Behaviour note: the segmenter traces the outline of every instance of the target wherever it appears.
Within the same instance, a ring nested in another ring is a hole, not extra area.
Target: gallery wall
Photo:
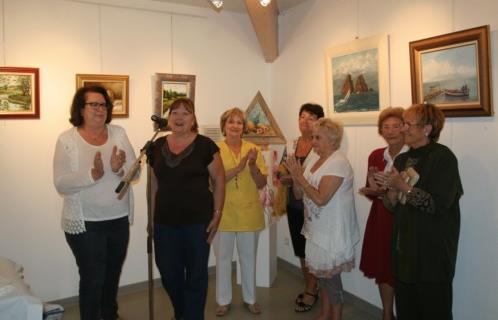
[[[78,288],[78,277],[75,263],[60,227],[61,198],[54,189],[52,179],[52,161],[57,135],[69,127],[69,106],[75,90],[75,73],[122,74],[130,76],[130,105],[129,118],[112,120],[125,128],[134,148],[137,152],[152,135],[153,85],[152,77],[156,72],[190,74],[196,74],[196,97],[197,116],[200,124],[218,124],[221,113],[231,106],[247,107],[259,89],[268,99],[269,65],[265,63],[249,19],[246,15],[224,12],[217,14],[211,10],[159,3],[154,1],[104,1],[99,5],[77,1],[47,0],[1,0],[0,7],[2,20],[0,24],[0,66],[40,67],[41,115],[40,120],[0,120],[0,255],[24,265],[26,279],[36,294],[46,301],[76,296]],[[128,255],[123,272],[121,286],[147,280],[145,175],[135,186],[135,222],[132,227]]]
[[[281,55],[272,65],[271,91],[273,99],[271,104],[274,114],[292,115],[279,125],[288,138],[298,136],[297,117],[300,104],[311,100],[326,106],[325,66],[324,53],[327,48],[342,45],[355,39],[384,34],[390,35],[390,87],[391,105],[405,107],[411,104],[411,92],[408,42],[486,24],[490,25],[492,75],[495,81],[491,89],[496,101],[498,97],[498,35],[496,17],[498,2],[491,0],[468,1],[464,0],[420,0],[414,1],[376,0],[343,1],[327,0],[311,0],[282,14],[279,18]],[[441,142],[449,146],[457,156],[465,193],[461,201],[462,216],[460,241],[454,286],[454,319],[460,320],[475,319],[495,320],[498,313],[496,298],[498,291],[498,251],[496,247],[498,243],[498,202],[497,198],[498,182],[498,172],[495,167],[498,162],[498,153],[495,140],[498,135],[498,124],[495,117],[481,118],[449,118],[442,133]],[[366,126],[350,126],[346,128],[342,149],[351,161],[355,174],[355,189],[361,187],[365,182],[368,155],[373,149],[383,146],[384,142],[377,134],[376,125]],[[380,307],[380,299],[374,281],[364,278],[361,272],[357,270],[343,276],[344,289]],[[297,265],[298,261],[293,255],[287,224],[284,218],[278,227],[278,256]],[[357,194],[355,200],[361,235],[364,231],[370,204],[365,198]],[[361,242],[357,252],[358,263],[361,250]]]

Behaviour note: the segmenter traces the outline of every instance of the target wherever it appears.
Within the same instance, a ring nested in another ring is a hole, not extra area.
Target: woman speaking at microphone
[[[157,180],[157,192],[155,196],[154,221],[154,246],[156,263],[160,273],[163,285],[169,296],[174,309],[175,319],[196,320],[203,320],[208,284],[208,261],[211,242],[218,229],[224,202],[225,182],[224,168],[219,153],[219,149],[211,139],[197,133],[198,127],[194,111],[194,104],[190,99],[180,98],[169,107],[168,126],[172,133],[156,140],[149,153],[149,162]]]
[[[129,224],[133,218],[133,196],[131,188],[120,200],[114,191],[128,167],[136,160],[133,149],[123,128],[110,124],[112,117],[112,103],[105,89],[97,86],[79,88],[75,95],[71,106],[69,122],[74,126],[60,135],[57,141],[54,158],[54,183],[57,190],[63,197],[62,224],[66,239],[75,257],[80,276],[79,289],[79,297],[80,319],[85,320],[114,320],[118,318],[117,292],[121,270],[125,259],[129,238]]]

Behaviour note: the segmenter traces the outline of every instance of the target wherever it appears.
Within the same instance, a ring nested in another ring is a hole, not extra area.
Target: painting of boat
[[[445,89],[444,91],[445,95],[456,97],[468,97],[469,95],[469,91],[470,91],[466,83],[459,89]]]
[[[351,92],[352,91],[348,90],[345,96],[343,97],[345,98],[340,99],[335,105],[336,107],[339,106],[345,105],[349,100]]]

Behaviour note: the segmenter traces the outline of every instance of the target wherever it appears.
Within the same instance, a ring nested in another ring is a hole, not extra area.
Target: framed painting
[[[196,75],[174,74],[156,73],[155,82],[155,107],[154,114],[167,119],[167,115],[169,107],[177,98],[188,98],[195,102],[195,81]]]
[[[491,116],[493,112],[491,92],[491,75],[489,33],[489,25],[474,28],[411,42],[409,43],[411,73],[412,103],[431,103],[439,106],[447,117],[485,116]]]
[[[326,63],[327,107],[329,117],[340,120],[346,125],[362,125],[375,124],[380,110],[390,105],[389,72],[389,57],[388,53],[389,39],[387,35],[383,35],[356,40],[347,44],[326,49]]]
[[[243,138],[259,145],[278,144],[286,144],[286,141],[278,125],[270,111],[268,106],[259,90],[246,110],[247,127],[247,131],[244,135]]]
[[[0,119],[39,119],[40,115],[39,68],[9,67],[0,67]]]
[[[125,75],[113,75],[91,74],[76,74],[76,88],[78,89],[85,86],[93,86],[95,85],[103,87],[107,92],[113,103],[113,109],[112,114],[113,118],[123,117],[124,118],[129,116],[129,76]]]

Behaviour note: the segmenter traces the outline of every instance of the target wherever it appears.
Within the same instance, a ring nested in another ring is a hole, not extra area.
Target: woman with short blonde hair
[[[312,140],[314,155],[304,169],[294,157],[288,156],[286,163],[293,180],[293,190],[297,198],[302,197],[305,207],[305,220],[302,232],[306,239],[305,256],[306,264],[312,274],[318,278],[322,300],[322,310],[319,318],[338,320],[342,318],[343,293],[340,274],[344,271],[350,271],[354,266],[355,249],[359,241],[358,228],[355,211],[353,185],[353,172],[348,160],[342,152],[338,150],[342,139],[343,128],[341,124],[328,118],[318,119],[313,128]]]
[[[387,107],[381,112],[378,119],[378,131],[387,144],[387,147],[376,149],[369,155],[368,162],[367,184],[358,191],[372,202],[366,226],[362,249],[361,261],[359,267],[366,277],[374,279],[378,286],[383,308],[383,320],[393,320],[394,290],[395,281],[391,268],[391,249],[392,243],[391,239],[393,223],[393,214],[384,207],[382,197],[386,191],[374,182],[374,173],[378,171],[386,172],[390,171],[397,156],[407,151],[408,147],[404,145],[403,120],[402,116],[405,109],[398,107]]]
[[[232,280],[231,273],[234,244],[236,242],[241,269],[242,295],[246,309],[253,314],[261,314],[261,308],[256,299],[256,256],[259,233],[265,226],[262,204],[259,200],[258,190],[266,186],[267,169],[259,147],[248,141],[242,139],[246,126],[245,114],[238,108],[231,108],[223,113],[220,119],[220,128],[226,139],[217,143],[223,163],[226,177],[226,194],[223,212],[219,227],[219,232],[215,240],[214,245],[216,260],[216,300],[218,304],[216,311],[216,316],[223,316],[229,312],[232,299]]]

